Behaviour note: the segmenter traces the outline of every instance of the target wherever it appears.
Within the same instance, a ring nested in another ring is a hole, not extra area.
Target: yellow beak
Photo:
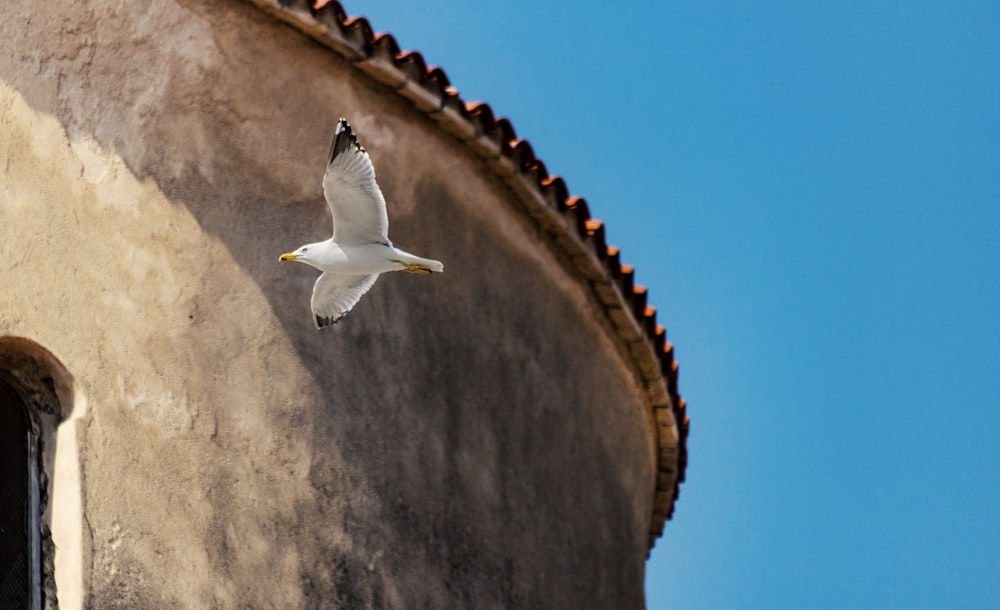
[[[299,255],[292,253],[285,253],[280,256],[279,260],[282,261],[291,261],[296,259],[300,256]]]

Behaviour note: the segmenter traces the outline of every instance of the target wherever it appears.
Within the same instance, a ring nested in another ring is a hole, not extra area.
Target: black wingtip
[[[359,143],[350,125],[345,118],[340,118],[335,133],[328,158],[328,166],[340,154],[348,150],[352,145],[359,151],[364,152],[364,148]]]
[[[346,316],[346,314],[343,314],[337,317],[332,316],[326,317],[322,317],[318,315],[315,315],[315,320],[317,330],[334,325]]]

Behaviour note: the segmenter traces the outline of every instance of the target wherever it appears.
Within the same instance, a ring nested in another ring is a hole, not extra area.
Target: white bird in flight
[[[308,244],[280,256],[280,261],[296,261],[308,264],[322,271],[314,286],[311,303],[316,329],[334,324],[344,317],[373,285],[381,272],[400,271],[425,274],[444,271],[442,262],[416,256],[394,247],[387,236],[388,224],[385,200],[376,181],[374,168],[367,152],[358,142],[349,124],[342,117],[338,124],[331,148],[323,183],[324,194],[334,220],[334,236],[326,241]]]

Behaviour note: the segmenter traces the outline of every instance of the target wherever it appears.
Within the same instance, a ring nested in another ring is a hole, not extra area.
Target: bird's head
[[[316,244],[310,244],[303,246],[292,252],[282,254],[279,258],[280,261],[296,261],[310,264],[314,263],[311,257],[310,248]]]

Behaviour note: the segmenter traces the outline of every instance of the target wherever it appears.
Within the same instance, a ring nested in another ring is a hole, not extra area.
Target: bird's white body
[[[314,284],[311,306],[317,328],[334,324],[350,311],[375,282],[381,272],[404,271],[427,274],[443,271],[443,264],[435,260],[419,257],[394,247],[388,238],[388,220],[385,201],[375,179],[375,172],[368,154],[358,142],[346,120],[341,118],[334,137],[323,182],[324,194],[334,220],[334,236],[328,240],[305,245],[292,252],[281,255],[280,260],[303,262],[324,272]]]
[[[299,249],[303,253],[294,260],[308,264],[324,272],[341,273],[352,275],[380,273],[391,271],[412,271],[416,268],[425,268],[429,271],[443,272],[443,265],[438,261],[416,256],[395,247],[390,244],[372,243],[355,245],[351,244],[339,244],[332,239],[307,245]]]

